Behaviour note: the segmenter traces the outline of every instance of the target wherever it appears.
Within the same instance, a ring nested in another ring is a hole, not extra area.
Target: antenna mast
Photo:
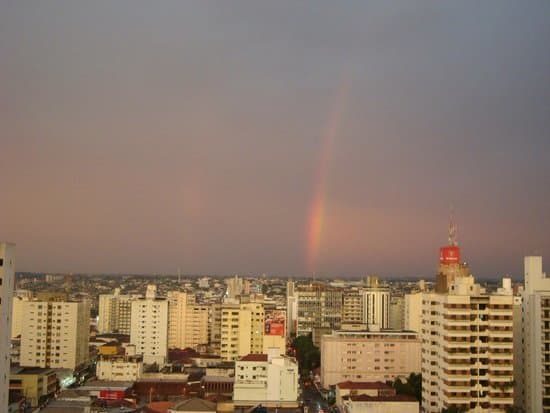
[[[457,226],[454,220],[453,213],[453,209],[451,205],[451,208],[449,222],[449,235],[448,239],[450,247],[451,246],[456,246],[458,245],[457,240]]]

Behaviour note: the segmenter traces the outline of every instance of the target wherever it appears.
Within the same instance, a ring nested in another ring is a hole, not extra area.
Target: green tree
[[[298,362],[301,374],[305,374],[310,371],[320,366],[320,353],[319,348],[314,345],[312,341],[312,336],[310,334],[306,336],[302,335],[295,338],[292,343],[292,347],[296,350],[296,358]]]
[[[411,373],[405,382],[404,382],[399,378],[396,379],[393,385],[398,395],[408,395],[414,397],[421,403],[422,397],[422,378],[421,374]]]

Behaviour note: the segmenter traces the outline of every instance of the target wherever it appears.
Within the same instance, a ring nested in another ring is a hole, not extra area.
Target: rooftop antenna
[[[182,283],[181,282],[181,270],[179,266],[177,270],[178,280],[178,284]]]
[[[450,247],[451,246],[456,246],[458,245],[457,240],[457,226],[455,222],[454,221],[454,216],[452,204],[450,209],[449,228],[449,235],[448,239]]]

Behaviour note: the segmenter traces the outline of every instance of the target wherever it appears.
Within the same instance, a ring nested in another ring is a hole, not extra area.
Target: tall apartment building
[[[325,388],[343,381],[381,381],[394,380],[398,377],[405,378],[412,373],[420,373],[421,367],[421,340],[415,332],[395,331],[336,331],[329,335],[324,335],[321,340],[321,383]]]
[[[287,281],[286,288],[286,295],[287,299],[286,308],[287,324],[286,333],[288,338],[296,335],[297,315],[297,299],[295,293],[295,281]]]
[[[388,287],[378,284],[378,277],[370,277],[368,286],[355,290],[344,291],[342,297],[341,320],[342,324],[363,324],[367,327],[381,328],[384,329],[390,328],[390,292]],[[402,315],[394,314],[398,319],[402,319]]]
[[[140,298],[140,295],[126,295],[120,294],[120,288],[115,288],[113,294],[103,294],[99,295],[98,329],[99,334],[110,333],[130,334],[131,318],[131,304],[133,300]]]
[[[0,338],[0,411],[8,411],[9,399],[10,358],[11,331],[12,315],[12,301],[15,279],[15,244],[5,242],[1,242],[0,245]]]
[[[389,309],[389,318],[388,316],[389,324],[389,328],[396,330],[402,330],[404,327],[404,303],[405,301],[404,296],[393,296],[390,298]]]
[[[262,303],[251,302],[237,304],[223,303],[220,308],[220,356],[225,360],[236,360],[248,354],[261,354],[263,351],[263,345],[264,325],[265,317],[264,308]]]
[[[75,370],[89,360],[89,332],[90,304],[88,300],[76,302],[62,301],[31,301],[23,302],[23,317],[25,322],[22,327],[21,338],[20,365],[25,367],[62,368]]]
[[[305,285],[301,285],[296,288],[294,292],[297,304],[297,309],[296,332],[297,336],[313,333],[315,329],[332,330],[337,329],[341,327],[342,317],[343,291],[338,288],[331,287],[323,283],[312,283]]]
[[[242,294],[248,294],[250,291],[250,283],[239,276],[235,275],[234,277],[229,278],[225,280],[227,287],[225,296],[226,298],[235,299]]]
[[[503,412],[513,405],[513,299],[510,279],[505,279],[499,293],[488,295],[471,276],[455,277],[449,288],[449,294],[424,293],[422,305],[422,408],[425,413],[439,413],[443,409],[456,408],[471,412]]]
[[[523,315],[523,303],[522,296],[516,293],[513,298],[513,334],[514,340],[513,344],[514,360],[513,364],[514,378],[514,406],[522,409],[525,405],[525,362],[523,353],[524,349],[524,338]]]
[[[32,292],[27,290],[16,290],[13,298],[12,307],[12,319],[11,338],[14,339],[21,336],[22,328],[24,323],[23,312],[23,303],[32,300]]]
[[[350,290],[344,292],[343,296],[342,315],[342,324],[364,324],[363,296],[358,290]]]
[[[414,292],[405,295],[404,310],[404,329],[406,330],[419,332],[421,331],[422,317],[422,292]]]
[[[169,306],[168,345],[169,348],[195,348],[200,345],[204,345],[208,343],[208,307],[197,305],[193,294],[179,291],[169,291],[167,297]]]
[[[220,355],[221,343],[221,329],[222,307],[221,303],[210,304],[209,321],[209,351],[214,354]]]
[[[524,386],[521,390],[524,395],[525,408],[527,412],[535,413],[550,412],[550,279],[542,271],[542,256],[529,256],[524,258],[524,270],[525,284],[522,296],[523,320],[523,333],[522,340],[524,344],[522,354],[524,368],[522,372]]]
[[[146,364],[154,364],[163,365],[166,359],[168,350],[168,301],[164,298],[156,297],[156,286],[152,285],[148,285],[145,297],[132,301],[131,306],[131,318],[130,341],[136,348],[136,353],[143,355],[143,362]]]
[[[385,329],[389,328],[389,320],[390,292],[389,287],[381,284],[378,276],[368,276],[367,278],[366,287],[361,288],[363,316],[363,323],[370,327]]]

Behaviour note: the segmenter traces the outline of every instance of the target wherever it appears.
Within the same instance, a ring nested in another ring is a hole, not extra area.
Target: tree
[[[312,336],[310,334],[306,336],[302,335],[295,338],[292,343],[292,347],[296,350],[296,358],[298,362],[301,374],[304,374],[320,366],[320,353],[319,348],[314,345],[312,341]]]
[[[402,382],[400,378],[397,378],[394,383],[393,386],[396,391],[397,395],[408,395],[414,397],[421,403],[422,397],[422,378],[421,374],[411,373],[407,379],[406,382]]]

